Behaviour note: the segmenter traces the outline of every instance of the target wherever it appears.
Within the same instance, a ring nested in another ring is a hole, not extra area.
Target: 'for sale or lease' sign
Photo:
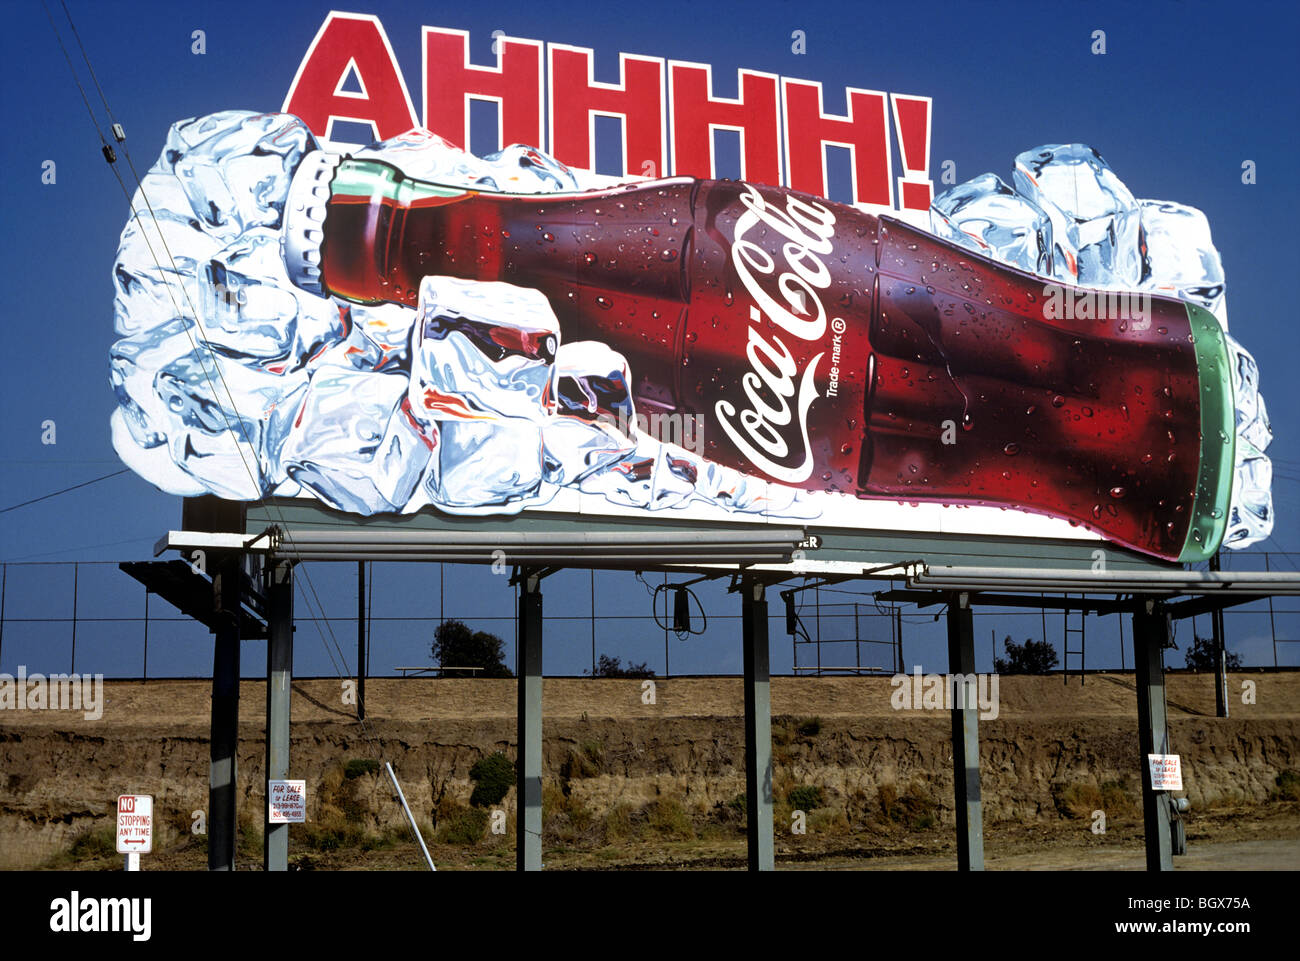
[[[268,782],[269,808],[269,823],[305,823],[305,780],[273,780]]]
[[[118,853],[130,854],[151,853],[152,847],[152,795],[123,795],[118,797],[117,810],[116,849]]]
[[[1176,754],[1149,754],[1148,758],[1152,785],[1152,790],[1164,790],[1179,791],[1183,790],[1181,771],[1180,756]]]

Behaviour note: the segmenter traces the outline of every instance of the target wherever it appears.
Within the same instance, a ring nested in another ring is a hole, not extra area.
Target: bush
[[[787,801],[792,809],[808,812],[823,806],[824,802],[822,791],[820,787],[808,785],[803,785],[794,788],[787,793]]]
[[[936,822],[933,802],[917,784],[911,783],[903,795],[899,796],[893,784],[880,784],[878,795],[881,813],[887,821],[904,825],[913,829],[923,829],[933,826]]]
[[[1278,790],[1272,793],[1272,799],[1279,800],[1300,801],[1300,773],[1289,769],[1283,771],[1276,776],[1275,780]]]
[[[677,839],[693,839],[695,835],[694,827],[689,816],[680,802],[674,798],[664,797],[651,802],[645,809],[648,826],[656,833],[663,837]]]
[[[483,669],[477,676],[499,678],[513,677],[512,673],[504,662],[504,642],[495,635],[481,631],[475,632],[459,620],[449,620],[441,623],[435,632],[435,637],[432,647],[432,655],[440,664],[455,668],[479,667]],[[442,676],[474,676],[474,672],[462,673],[444,670]]]
[[[805,718],[797,725],[797,733],[801,736],[808,738],[814,738],[820,733],[821,727],[821,721],[819,717]]]
[[[994,658],[995,673],[1003,674],[1047,675],[1058,665],[1059,658],[1052,645],[1046,641],[1038,642],[1028,638],[1023,645],[1016,645],[1009,635],[1003,640],[1008,659]]]
[[[116,830],[114,826],[105,828],[88,830],[78,835],[71,844],[68,853],[76,860],[91,860],[99,858],[108,858],[118,856],[116,849]]]
[[[616,657],[612,658],[602,653],[594,670],[588,672],[592,677],[613,678],[651,678],[655,676],[654,670],[648,667],[648,663],[635,664],[630,662],[625,668],[621,663],[621,659]]]
[[[476,782],[470,797],[470,805],[477,807],[489,807],[499,803],[505,798],[516,779],[515,765],[502,753],[497,752],[476,762],[471,768],[469,774],[470,779]]]
[[[440,820],[434,839],[439,843],[461,845],[475,845],[483,839],[489,820],[489,812],[482,808],[462,808]]]
[[[1185,653],[1186,668],[1197,671],[1215,671],[1216,653],[1213,639],[1196,636],[1191,647]],[[1241,660],[1239,655],[1225,650],[1225,669],[1230,670],[1239,670],[1241,666]]]
[[[379,761],[372,759],[353,759],[346,762],[344,770],[344,777],[349,780],[377,772],[379,768]]]

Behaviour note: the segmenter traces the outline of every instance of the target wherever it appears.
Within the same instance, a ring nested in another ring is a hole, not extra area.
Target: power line
[[[1,509],[0,514],[32,504],[75,490],[88,486],[113,477],[129,472],[130,468],[124,468],[117,471],[53,492]]]

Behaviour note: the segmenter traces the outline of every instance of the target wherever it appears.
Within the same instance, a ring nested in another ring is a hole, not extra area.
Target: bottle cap
[[[324,236],[323,227],[332,179],[342,156],[317,149],[305,156],[291,182],[285,203],[282,243],[283,257],[290,280],[301,289],[323,296],[326,292],[321,279],[321,245]]]

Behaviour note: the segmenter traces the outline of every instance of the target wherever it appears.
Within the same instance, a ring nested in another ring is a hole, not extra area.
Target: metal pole
[[[290,561],[278,561],[269,566],[266,587],[268,629],[266,715],[266,777],[268,781],[288,779],[290,767],[290,736],[293,639],[293,569]],[[287,871],[289,823],[270,824],[270,792],[268,784],[264,804],[264,871]]]
[[[665,668],[664,675],[666,679],[670,674],[669,667],[669,653],[668,622],[669,615],[668,606],[669,603],[667,589],[663,591],[665,599],[664,635],[665,653]],[[667,573],[663,574],[663,583],[666,588],[667,584]]]
[[[5,608],[5,600],[7,588],[7,564],[0,565],[0,664],[2,664],[3,636],[3,631]]]
[[[542,651],[543,625],[543,598],[538,577],[528,573],[521,582],[518,621],[517,742],[517,812],[516,864],[519,871],[537,871],[542,869]]]
[[[747,841],[748,869],[752,871],[772,871],[774,867],[774,845],[770,687],[768,632],[768,614],[764,585],[750,577],[742,580],[742,616],[745,699],[745,726]]]
[[[958,871],[983,871],[984,865],[977,698],[974,659],[973,618],[968,593],[951,594],[948,609],[948,649],[950,674],[962,675],[969,680],[962,683],[960,700],[956,690],[951,690],[953,701],[951,714],[955,804],[957,831]]]
[[[1170,620],[1166,609],[1159,601],[1147,599],[1134,615],[1135,668],[1138,706],[1140,765],[1147,869],[1151,871],[1172,871],[1172,854],[1168,805],[1163,794],[1152,789],[1148,758],[1152,753],[1168,753],[1168,743],[1163,660],[1163,647],[1170,634]]]
[[[1211,622],[1214,653],[1216,704],[1216,716],[1222,718],[1229,717],[1227,689],[1226,648],[1223,609],[1217,606],[1211,613]],[[1209,569],[1216,572],[1220,571],[1220,557],[1217,552],[1209,561]]]
[[[426,861],[431,871],[437,871],[421,832],[408,805],[401,787],[390,762],[385,762],[387,772],[393,784],[402,807],[419,844]]]
[[[75,674],[75,655],[77,624],[78,591],[79,571],[79,563],[74,562],[74,590],[72,620],[72,633],[70,674]]]
[[[146,585],[145,592],[144,623],[144,644],[142,674],[142,679],[147,680],[148,629],[149,623],[149,589]]]
[[[591,616],[591,638],[592,676],[595,677],[597,657],[596,652],[595,606],[594,577],[595,567],[589,570],[590,578]]]
[[[210,871],[233,871],[235,866],[236,834],[236,755],[240,669],[240,623],[241,566],[238,553],[230,553],[217,559],[214,583],[214,603],[220,623],[215,632],[211,707],[208,863]]]
[[[357,598],[357,676],[358,684],[357,707],[357,715],[359,720],[365,720],[365,686],[366,676],[365,651],[365,592],[366,578],[364,561],[358,561],[357,566],[358,589]]]

